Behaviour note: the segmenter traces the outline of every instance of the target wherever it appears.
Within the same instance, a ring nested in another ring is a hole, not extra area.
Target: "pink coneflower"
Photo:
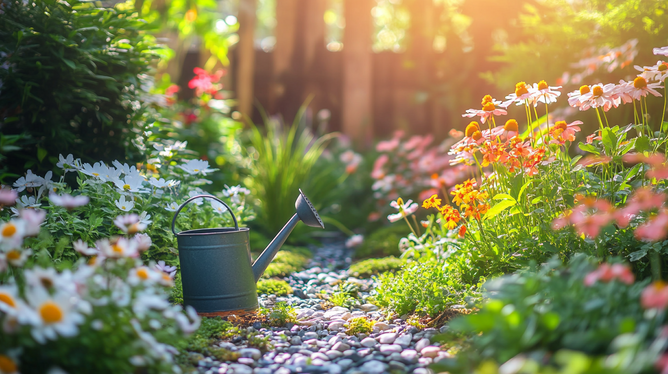
[[[635,232],[635,236],[640,240],[651,241],[656,242],[665,239],[668,233],[668,213],[665,209],[661,209],[658,215],[652,218],[648,221],[642,225],[637,228]]]
[[[468,109],[465,114],[462,115],[462,117],[467,117],[472,118],[470,117],[480,116],[481,123],[485,123],[487,119],[488,119],[495,115],[506,115],[507,111],[503,109],[497,109],[493,102],[488,102],[483,106],[482,110]]]
[[[588,274],[584,279],[584,284],[587,286],[591,286],[598,281],[606,283],[616,279],[623,283],[630,285],[635,281],[635,277],[630,268],[626,265],[617,263],[612,265],[605,263],[603,263],[594,271]]]
[[[648,83],[646,79],[641,76],[636,77],[634,80],[632,85],[627,86],[628,91],[627,92],[632,98],[639,101],[641,97],[645,97],[649,93],[655,96],[660,97],[662,96],[659,92],[654,89],[662,87],[661,83]]]
[[[642,307],[646,309],[665,309],[668,305],[668,287],[665,282],[661,281],[656,281],[650,284],[642,291],[640,301]]]
[[[668,75],[668,64],[662,61],[658,61],[656,65],[651,66],[647,66],[641,67],[637,65],[633,67],[642,73],[638,76],[641,76],[648,81],[657,81],[662,82]]]
[[[529,99],[532,95],[534,93],[534,89],[531,85],[527,86],[525,82],[516,83],[515,92],[510,94],[504,98],[509,99],[500,106],[506,107],[513,103],[516,103],[516,105],[521,105],[525,104],[525,101]]]
[[[54,205],[63,207],[69,210],[88,204],[89,200],[89,197],[81,195],[77,196],[72,196],[68,194],[58,195],[54,193],[49,194],[49,199]]]
[[[579,89],[574,91],[567,94],[569,98],[568,97],[568,102],[571,107],[576,107],[581,109],[579,110],[584,110],[581,108],[583,96],[591,92],[591,87],[587,85],[582,85]]]
[[[562,87],[560,86],[551,87],[543,80],[538,83],[533,85],[534,91],[530,97],[529,101],[534,103],[534,106],[537,106],[538,102],[540,102],[548,104],[556,102],[561,93],[559,90]]]
[[[615,100],[617,97],[616,95],[615,84],[597,84],[591,87],[591,92],[583,95],[580,99],[581,103],[580,110],[587,110],[590,108],[595,108],[602,107],[606,111],[613,107],[618,105]]]

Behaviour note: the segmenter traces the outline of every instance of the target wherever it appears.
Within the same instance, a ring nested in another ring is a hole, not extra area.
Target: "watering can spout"
[[[304,222],[307,226],[324,228],[324,225],[317,212],[313,206],[300,189],[300,195],[297,199],[295,206],[297,211],[276,236],[256,260],[252,266],[252,271],[256,282],[257,282],[282,246],[299,221]]]

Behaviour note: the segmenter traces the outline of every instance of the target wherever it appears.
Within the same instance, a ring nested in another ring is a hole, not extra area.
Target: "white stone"
[[[405,350],[401,352],[401,357],[412,364],[416,362],[417,362],[417,351],[410,349],[409,350]]]
[[[333,322],[329,324],[328,329],[331,331],[337,331],[342,328],[343,328],[345,323],[343,322]]]
[[[340,351],[336,350],[330,350],[326,352],[325,353],[330,360],[333,360],[342,356],[344,354]]]
[[[394,344],[384,344],[380,346],[380,352],[383,353],[390,353],[401,352],[402,348],[400,345]]]
[[[380,374],[386,372],[388,367],[385,363],[376,360],[372,360],[365,363],[359,368],[361,372],[372,374]]]
[[[430,344],[430,340],[426,338],[423,338],[416,343],[415,347],[416,351],[420,351],[424,348],[428,346]]]
[[[373,327],[373,330],[376,331],[382,331],[386,330],[390,328],[388,324],[383,322],[376,322]]]
[[[347,344],[342,342],[337,342],[332,348],[332,350],[336,350],[342,352],[343,352],[350,349],[350,345]]]
[[[368,337],[364,339],[359,343],[363,346],[368,348],[375,347],[378,343],[378,341],[377,340],[373,338]]]
[[[240,355],[240,357],[251,358],[255,360],[259,360],[262,356],[261,351],[255,348],[244,348],[239,351]]]
[[[394,342],[394,344],[397,344],[403,347],[408,347],[410,344],[412,340],[412,334],[408,333],[398,337]]]
[[[379,309],[376,305],[370,304],[364,304],[360,306],[360,309],[365,312],[369,312],[378,310]]]
[[[433,346],[429,346],[424,348],[420,351],[420,352],[423,357],[433,358],[437,356],[440,350],[440,347]]]
[[[397,334],[395,333],[387,333],[380,335],[379,340],[379,342],[382,344],[392,344],[395,340],[397,336]]]

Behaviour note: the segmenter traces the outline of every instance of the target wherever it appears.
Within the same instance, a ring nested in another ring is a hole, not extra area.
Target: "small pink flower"
[[[400,142],[400,140],[395,138],[390,140],[384,141],[379,142],[376,147],[376,151],[381,152],[391,152],[395,150],[399,146]]]
[[[0,205],[10,206],[14,205],[18,197],[18,194],[16,190],[5,188],[1,188],[0,191]]]
[[[114,224],[126,234],[134,234],[143,231],[148,226],[140,221],[140,217],[136,214],[128,214],[126,215],[122,215],[115,217]]]
[[[631,285],[635,281],[635,277],[629,266],[622,264],[611,264],[603,263],[594,271],[585,276],[584,281],[585,286],[591,286],[598,281],[604,282],[606,283],[614,280],[618,280],[624,284]]]
[[[69,210],[88,204],[89,200],[89,197],[81,195],[77,196],[72,196],[68,194],[58,195],[54,193],[49,194],[49,199],[54,205],[63,207]]]
[[[652,241],[659,241],[665,239],[668,233],[668,212],[664,209],[662,209],[659,214],[637,228],[634,234],[639,240]]]
[[[656,281],[649,285],[642,291],[640,300],[642,308],[649,309],[665,309],[668,304],[668,286],[662,281]]]
[[[668,56],[668,46],[664,46],[666,47],[654,48],[653,47],[653,51],[654,55],[661,55]]]
[[[365,238],[361,235],[353,235],[347,240],[345,244],[346,248],[353,248],[358,246],[362,244],[364,239]]]

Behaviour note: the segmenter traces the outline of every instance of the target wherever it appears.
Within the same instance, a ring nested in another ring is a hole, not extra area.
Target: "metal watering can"
[[[244,314],[259,308],[256,290],[256,283],[299,221],[304,222],[307,226],[325,228],[323,223],[314,207],[300,189],[300,194],[295,203],[296,212],[251,266],[251,258],[248,228],[239,228],[235,215],[226,203],[211,195],[198,195],[187,200],[176,210],[172,223],[172,231],[177,237],[181,271],[184,304],[192,306],[202,316],[222,316],[232,314]],[[222,203],[232,215],[235,227],[214,228],[189,230],[176,233],[175,228],[176,218],[185,205],[198,198],[209,198]]]

